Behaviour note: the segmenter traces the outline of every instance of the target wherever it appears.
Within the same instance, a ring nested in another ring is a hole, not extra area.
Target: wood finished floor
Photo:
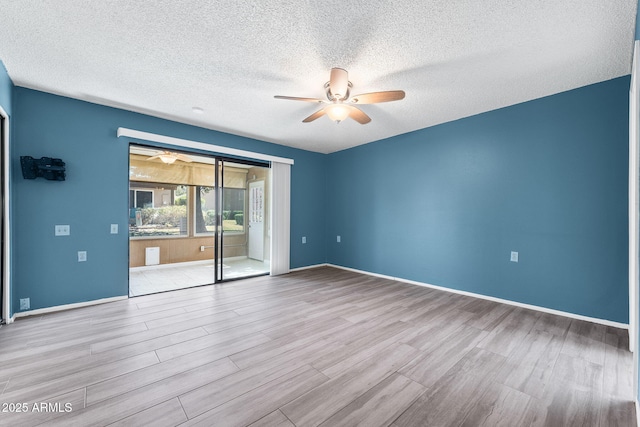
[[[141,297],[123,301],[25,319],[0,329],[0,388],[2,405],[27,403],[28,413],[0,412],[0,425],[123,426],[368,426],[635,426],[635,409],[632,399],[632,360],[626,331],[416,286],[325,267],[274,277],[266,277]],[[33,404],[52,403],[48,411],[33,412]],[[71,404],[71,412],[64,412],[65,404]]]

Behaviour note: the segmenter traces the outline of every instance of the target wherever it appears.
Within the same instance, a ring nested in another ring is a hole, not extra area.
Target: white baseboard
[[[125,295],[125,296],[112,297],[95,300],[84,302],[68,304],[57,306],[49,307],[38,309],[19,312],[14,314],[11,320],[12,323],[16,318],[32,316],[68,310],[83,307],[97,305],[112,302],[124,300],[128,299],[129,297]]]
[[[364,271],[347,267],[331,264],[324,264],[324,265],[367,275],[377,277],[398,281],[410,284],[439,290],[452,293],[483,299],[491,301],[542,312],[590,322],[623,329],[630,329],[628,324],[590,317],[534,305],[522,303],[475,293],[459,290],[406,279]]]

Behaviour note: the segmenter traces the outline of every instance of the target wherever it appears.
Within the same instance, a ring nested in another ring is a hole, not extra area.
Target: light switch
[[[83,262],[87,261],[87,252],[85,251],[78,251],[78,262]]]
[[[339,234],[337,237],[337,242],[340,243],[341,241],[341,237]]]
[[[110,233],[113,234],[118,234],[118,224],[111,224]]]
[[[517,263],[519,259],[519,253],[515,251],[511,251],[511,255],[510,260],[511,262],[515,262]]]
[[[306,244],[307,238],[306,240],[306,236],[303,236],[302,239],[302,244]]]

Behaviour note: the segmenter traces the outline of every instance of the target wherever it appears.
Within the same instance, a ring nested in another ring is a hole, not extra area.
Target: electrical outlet
[[[519,253],[515,251],[511,251],[510,261],[513,262],[519,262]]]
[[[341,241],[341,237],[339,234],[337,237],[337,242],[340,243]]]
[[[302,244],[306,244],[307,241],[306,236],[303,236],[302,239]]]
[[[87,252],[85,251],[78,251],[78,262],[83,262],[87,261]]]
[[[24,298],[20,299],[20,310],[29,310],[30,308],[30,298]]]
[[[55,225],[55,236],[66,236],[70,235],[70,226],[68,225]]]
[[[118,224],[111,224],[110,229],[110,233],[113,234],[118,234]]]

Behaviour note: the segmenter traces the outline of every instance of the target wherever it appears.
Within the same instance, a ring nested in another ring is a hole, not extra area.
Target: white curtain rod
[[[168,144],[186,148],[191,148],[219,154],[222,154],[266,161],[294,165],[293,159],[279,157],[237,149],[195,141],[178,138],[157,134],[120,127],[117,130],[117,137],[128,137],[143,140]]]

